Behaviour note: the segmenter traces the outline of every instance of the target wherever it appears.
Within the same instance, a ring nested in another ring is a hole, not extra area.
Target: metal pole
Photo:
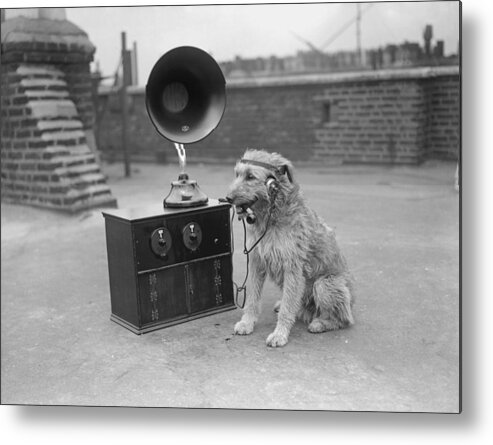
[[[122,75],[121,96],[122,118],[122,133],[121,131],[122,139],[122,147],[124,159],[125,177],[130,177],[131,175],[130,165],[127,141],[127,124],[128,120],[127,99],[127,83],[128,81],[126,73],[127,72],[126,65],[127,58],[126,41],[126,33],[122,31],[121,36],[121,42],[122,50],[121,54],[122,66]]]
[[[138,85],[138,76],[137,57],[137,43],[135,40],[133,43],[132,61],[132,65],[133,69],[132,71],[133,85]]]
[[[357,15],[356,30],[357,50],[357,62],[360,67],[362,63],[361,56],[361,31],[360,27],[361,17],[361,8],[359,3],[357,3]]]

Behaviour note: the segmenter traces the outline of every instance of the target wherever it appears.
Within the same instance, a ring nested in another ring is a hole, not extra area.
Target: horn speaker
[[[200,141],[209,135],[217,126],[221,120],[226,106],[225,79],[219,66],[209,54],[198,48],[187,46],[182,46],[165,53],[155,64],[150,74],[146,88],[146,108],[151,121],[158,133],[165,138],[174,142],[179,154],[182,171],[177,180],[171,183],[171,190],[163,202],[164,207],[191,207],[207,204],[208,198],[200,189],[195,180],[190,180],[185,171],[185,151],[183,145]]]
[[[183,46],[169,51],[158,60],[151,71],[146,88],[146,105],[149,117],[157,131],[164,137],[173,142],[181,144],[189,144],[202,140],[216,128],[222,118],[226,106],[225,79],[221,70],[217,63],[208,53],[195,47]]]

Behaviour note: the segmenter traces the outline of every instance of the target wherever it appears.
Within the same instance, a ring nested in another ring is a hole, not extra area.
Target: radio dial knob
[[[186,248],[194,252],[198,250],[202,242],[203,237],[202,230],[199,224],[195,222],[189,222],[182,230],[183,242]]]
[[[167,259],[168,253],[172,246],[172,240],[170,232],[165,227],[161,227],[154,230],[151,235],[150,244],[152,252],[162,259]]]

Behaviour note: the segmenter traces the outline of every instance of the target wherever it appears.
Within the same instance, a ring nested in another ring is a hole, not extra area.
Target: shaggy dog
[[[247,298],[241,320],[234,327],[235,334],[244,335],[252,333],[260,312],[260,300],[263,285],[267,275],[282,289],[282,298],[275,306],[278,316],[276,328],[266,339],[267,346],[278,347],[287,344],[290,331],[297,317],[308,323],[309,332],[316,333],[348,327],[354,323],[352,312],[353,294],[352,279],[345,260],[337,245],[334,232],[306,203],[295,180],[292,163],[279,154],[249,149],[235,167],[236,178],[231,185],[227,200],[235,206],[240,218],[254,213],[256,221],[248,226],[251,243],[261,240],[252,251],[251,290]]]

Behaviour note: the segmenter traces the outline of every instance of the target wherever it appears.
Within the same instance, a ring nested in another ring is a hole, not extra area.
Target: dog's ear
[[[291,162],[287,161],[283,166],[284,169],[289,181],[292,183],[294,182],[294,168]]]

